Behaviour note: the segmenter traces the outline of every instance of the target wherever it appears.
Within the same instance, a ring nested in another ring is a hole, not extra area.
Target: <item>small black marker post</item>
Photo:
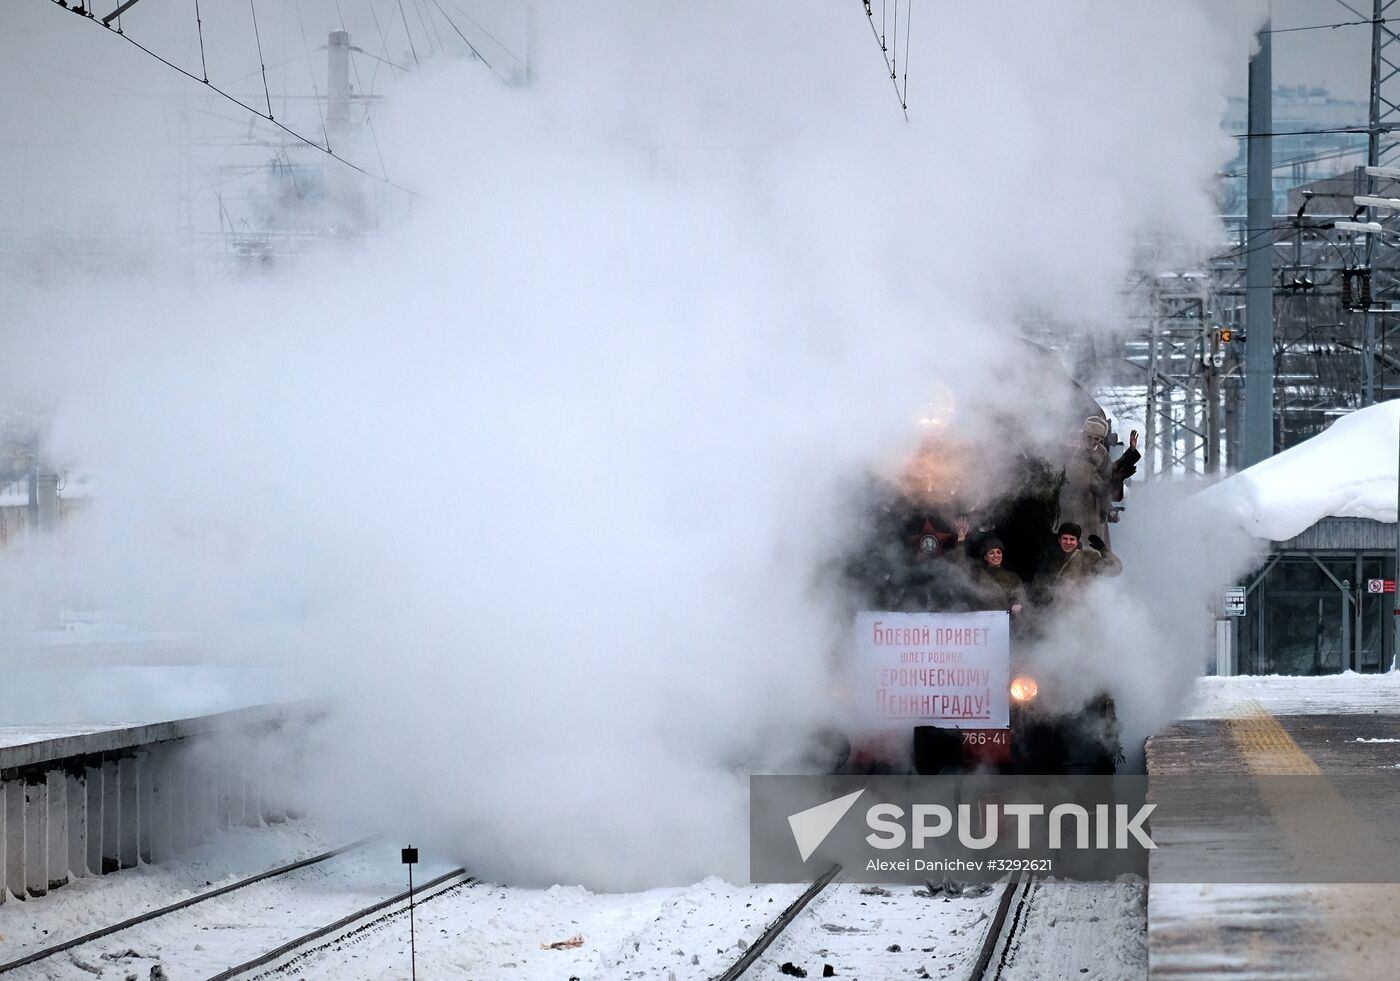
[[[418,849],[412,846],[401,849],[401,863],[408,866],[409,889],[410,937],[411,975],[413,981],[416,981],[416,949],[414,931],[414,905],[412,868],[419,860]]]

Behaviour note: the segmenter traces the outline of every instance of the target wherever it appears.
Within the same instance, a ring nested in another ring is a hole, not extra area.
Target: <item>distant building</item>
[[[86,490],[81,484],[71,489],[60,475],[40,473],[37,479],[35,494],[31,496],[28,479],[0,487],[0,548],[31,528],[50,529],[60,527],[69,515],[85,506],[87,502]]]
[[[1323,87],[1279,86],[1274,89],[1272,131],[1277,134],[1272,145],[1274,213],[1297,209],[1288,205],[1290,191],[1297,186],[1328,177],[1365,162],[1367,140],[1364,133],[1315,132],[1366,126],[1370,110],[1366,103],[1336,99]],[[1225,214],[1244,214],[1246,198],[1247,139],[1237,139],[1236,156],[1223,169],[1221,212]],[[1248,133],[1248,99],[1238,97],[1230,98],[1222,127],[1232,136]]]
[[[1288,190],[1286,207],[1289,213],[1296,213],[1304,200],[1304,192],[1310,192],[1312,196],[1307,212],[1310,216],[1327,214],[1342,215],[1350,214],[1356,210],[1352,196],[1370,193],[1363,165],[1358,165],[1334,176],[1322,178],[1294,186]]]

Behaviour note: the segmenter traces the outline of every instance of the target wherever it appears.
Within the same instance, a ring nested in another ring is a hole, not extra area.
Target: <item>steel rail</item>
[[[250,960],[212,976],[206,981],[226,981],[265,965],[311,942],[343,928],[397,903],[407,900],[410,894],[409,889],[370,905],[285,943]],[[452,878],[462,876],[462,882],[453,885],[467,884],[475,880],[462,868],[456,868],[416,887],[412,892],[415,897],[423,891],[432,889]],[[385,919],[407,909],[386,914],[378,919]],[[443,893],[439,893],[421,900],[425,903]]]
[[[1012,943],[1018,934],[1023,921],[1023,914],[1035,876],[1022,871],[1008,882],[999,900],[997,911],[984,937],[978,958],[969,976],[969,981],[994,981],[1000,976]],[[1014,899],[1016,903],[1016,912],[1009,925],[1007,918]],[[992,960],[995,956],[998,962],[993,966]]]
[[[809,903],[814,898],[831,882],[841,869],[840,864],[834,864],[818,878],[779,915],[733,965],[713,981],[735,981],[744,974],[771,944]]]
[[[361,839],[323,853],[266,871],[242,880],[195,895],[164,907],[149,911],[0,965],[0,974],[31,964],[57,953],[63,952],[196,904],[289,872],[322,862],[368,843],[372,839]]]
[[[304,947],[291,956],[282,956],[265,966],[265,970],[249,975],[250,981],[256,981],[282,973],[299,973],[299,963],[317,956],[333,946],[336,950],[359,943],[363,935],[371,934],[385,928],[389,920],[405,912],[406,906],[366,921],[341,932],[333,932],[325,936],[319,944]],[[428,886],[418,886],[415,890],[415,906],[419,908],[426,903],[449,895],[462,888],[479,884],[475,877],[467,876],[427,896],[420,895]]]

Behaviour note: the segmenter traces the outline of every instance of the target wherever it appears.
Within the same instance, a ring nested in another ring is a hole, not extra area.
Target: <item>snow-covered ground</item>
[[[971,896],[954,896],[908,886],[891,886],[878,889],[840,882],[833,884],[809,906],[750,970],[754,978],[781,978],[785,962],[807,971],[808,977],[822,977],[825,965],[831,964],[836,977],[898,978],[902,977],[961,978],[967,976],[995,912],[1000,889],[978,890]]]
[[[306,822],[292,822],[258,829],[234,828],[186,852],[178,863],[146,865],[105,876],[78,878],[41,899],[23,902],[12,899],[0,906],[0,962],[7,962],[37,950],[112,923],[272,868],[334,848],[320,831]]]
[[[1349,671],[1341,674],[1322,676],[1266,676],[1210,677],[1199,679],[1195,687],[1194,697],[1182,717],[1199,719],[1239,717],[1257,705],[1276,715],[1331,714],[1400,714],[1400,671],[1377,674],[1360,674]]]
[[[1113,883],[1095,883],[1038,881],[1034,886],[1027,921],[1013,949],[1002,977],[1008,981],[1037,981],[1054,978],[1081,978],[1090,981],[1133,981],[1147,977],[1146,924],[1147,885],[1142,879],[1130,876]]]
[[[621,894],[597,894],[573,885],[530,890],[479,882],[421,903],[414,916],[421,976],[490,979],[577,978],[629,979],[710,978],[728,967],[800,892],[801,885],[740,886],[709,878],[692,885]],[[169,978],[205,977],[405,888],[396,846],[374,842],[363,849],[212,900],[13,972],[16,979],[146,978],[157,963]],[[964,897],[909,886],[875,889],[838,881],[818,896],[750,971],[751,978],[780,978],[787,963],[820,978],[826,965],[845,978],[965,977],[992,919],[999,890]],[[183,862],[79,880],[41,900],[0,905],[0,961],[8,961],[51,944],[327,848],[332,842],[305,822],[263,829],[234,831],[191,852]],[[1050,883],[1027,924],[1018,977],[1046,976],[1026,967],[1046,956],[1041,946],[1055,945],[1055,964],[1093,978],[1136,978],[1142,974],[1141,884],[1078,885]],[[277,976],[336,979],[401,979],[408,963],[408,918],[401,914],[371,929],[338,940],[284,967]],[[423,865],[419,882],[443,870]],[[576,938],[577,944],[549,950],[548,945]]]

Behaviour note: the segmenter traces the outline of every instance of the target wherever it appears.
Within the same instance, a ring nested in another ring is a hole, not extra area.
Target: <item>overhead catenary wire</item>
[[[397,4],[408,40],[415,67],[421,67],[403,6],[402,0],[397,0]]]
[[[326,147],[331,147],[325,113],[322,108],[317,78],[308,56],[307,66],[318,116],[321,126]],[[296,14],[303,45],[310,52],[310,43],[307,37],[303,19],[300,0],[293,0],[293,6]],[[331,85],[328,79],[328,90]]]
[[[439,12],[470,50],[475,57],[479,60],[503,83],[509,84],[505,78],[479,51],[466,36],[442,7],[440,0],[430,0],[437,7]]]
[[[202,28],[202,21],[199,4],[199,0],[194,0],[198,38],[200,49],[202,73],[202,81],[208,83],[208,78],[207,63]]]
[[[902,100],[907,110],[908,94],[908,70],[911,27],[912,13],[913,2],[910,0],[906,8],[904,74],[903,73],[904,85]]]
[[[268,109],[267,118],[272,119],[272,110],[266,74],[266,68],[262,50],[256,15],[254,0],[249,0],[250,8],[261,69],[263,82]]]
[[[437,25],[424,10],[421,0],[414,0],[414,5],[425,35],[428,36],[430,31],[432,36],[436,38],[437,50],[445,52],[446,48],[442,41],[442,37]]]
[[[1337,4],[1358,18],[1363,20],[1367,23],[1376,25],[1393,40],[1400,40],[1395,33],[1385,26],[1387,22],[1384,18],[1367,18],[1366,15],[1352,6],[1344,0],[1334,0]]]
[[[1273,158],[1273,169],[1278,170],[1288,168],[1299,164],[1319,162],[1330,159],[1357,155],[1365,151],[1365,145],[1333,146],[1327,149],[1285,158]],[[1246,176],[1246,172],[1241,170],[1218,173],[1218,177],[1224,179],[1238,179]],[[1381,149],[1382,154],[1396,147],[1400,143],[1392,142],[1384,144]]]
[[[448,6],[452,7],[458,14],[472,25],[478,31],[492,42],[522,69],[529,68],[517,55],[484,27],[484,26],[453,0],[445,0]]]
[[[1256,132],[1249,132],[1229,134],[1233,139],[1246,139],[1288,136],[1355,134],[1365,135],[1371,133],[1371,127],[1365,126],[1349,126],[1303,130]],[[1394,124],[1376,127],[1377,132],[1388,132],[1394,129]]]
[[[881,31],[877,30],[873,22],[873,10],[869,0],[864,0],[865,11],[870,28],[877,44],[881,51],[882,58],[891,80],[906,121],[909,119],[907,104],[904,95],[900,90],[896,73],[886,46],[885,38]],[[884,24],[885,8],[882,3],[882,28]],[[896,14],[898,6],[898,0],[896,0]]]
[[[1276,28],[1263,31],[1262,33],[1273,34],[1278,34],[1329,29],[1335,29],[1343,27],[1369,25],[1376,23],[1386,24],[1384,17],[1378,21],[1369,19],[1347,21],[1325,24],[1318,24],[1285,28]]]
[[[398,66],[388,60],[387,37],[386,31],[379,21],[373,2],[369,1],[368,6],[377,31],[381,40],[381,55],[378,59],[371,77],[368,94],[374,94],[380,62],[387,63],[391,65],[391,73],[396,79]],[[406,73],[408,69],[403,69]]]
[[[367,104],[365,108],[365,125],[369,129],[380,165],[382,174],[387,178],[387,170],[380,145],[377,139],[377,134],[374,128],[371,107]],[[350,62],[351,69],[355,75],[356,83],[362,93],[366,90],[356,61],[351,57]],[[336,7],[342,30],[348,31],[341,6],[340,0],[336,0]]]
[[[95,18],[90,18],[80,14],[83,20],[94,24],[111,34],[119,37],[153,59],[184,76],[202,84],[226,100],[270,123],[297,140],[324,153],[348,167],[372,179],[414,196],[418,196],[418,192],[372,172],[337,154],[329,147],[320,145],[273,117],[271,111],[269,94],[269,111],[264,113],[211,82],[198,76],[173,62],[124,33],[120,33]],[[75,12],[58,0],[49,0],[55,4],[63,7],[66,11]]]
[[[311,65],[311,43],[307,38],[307,25],[301,17],[301,0],[294,0],[292,5],[297,14],[297,27],[301,29],[301,47],[307,49],[307,73],[311,80],[311,94],[315,96],[316,108],[316,116],[321,122],[321,139],[326,141],[326,150],[330,149],[330,131],[326,125],[326,114],[321,107],[321,88],[316,82],[316,71]],[[326,81],[326,88],[330,89],[330,82],[329,77]]]
[[[891,72],[891,77],[896,83],[897,88],[898,39],[898,0],[895,0],[892,35],[892,42],[890,54],[891,58],[889,65]]]
[[[1246,235],[1245,243],[1223,252],[1210,256],[1210,261],[1218,262],[1241,258],[1259,252],[1289,244],[1289,239],[1277,240],[1272,237],[1275,232],[1289,229],[1289,225],[1274,225],[1269,228]],[[1322,231],[1329,230],[1324,226],[1305,226],[1303,231]],[[1266,236],[1270,237],[1268,241],[1255,245],[1250,244]],[[1387,246],[1391,244],[1381,239],[1381,244]]]

